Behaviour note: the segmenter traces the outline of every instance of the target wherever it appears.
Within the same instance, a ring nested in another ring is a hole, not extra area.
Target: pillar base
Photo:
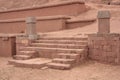
[[[30,40],[34,40],[38,39],[38,35],[28,35],[28,39]]]

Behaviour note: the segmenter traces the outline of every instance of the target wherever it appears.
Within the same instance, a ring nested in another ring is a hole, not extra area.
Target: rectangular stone
[[[108,11],[99,11],[98,14],[98,32],[99,34],[104,33],[102,34],[110,33],[110,12]]]

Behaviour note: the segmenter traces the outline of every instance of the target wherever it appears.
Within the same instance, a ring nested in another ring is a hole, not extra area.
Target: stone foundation
[[[111,63],[120,64],[120,34],[92,34],[90,35],[89,36],[88,42],[89,48],[89,57],[94,60],[96,60],[102,62]]]

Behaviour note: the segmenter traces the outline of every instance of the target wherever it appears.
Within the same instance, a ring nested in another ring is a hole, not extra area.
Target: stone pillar
[[[110,32],[110,12],[108,11],[99,11],[98,14],[98,33],[103,34],[111,33]]]
[[[26,34],[30,40],[32,40],[37,39],[36,26],[36,18],[34,17],[28,17],[26,20],[27,27],[26,28]]]

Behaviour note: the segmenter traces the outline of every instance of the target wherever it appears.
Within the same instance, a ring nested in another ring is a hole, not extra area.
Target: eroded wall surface
[[[111,34],[93,34],[89,35],[88,45],[89,47],[89,57],[94,60],[101,61],[99,62],[111,63],[120,64],[120,34],[113,34],[109,33]]]

